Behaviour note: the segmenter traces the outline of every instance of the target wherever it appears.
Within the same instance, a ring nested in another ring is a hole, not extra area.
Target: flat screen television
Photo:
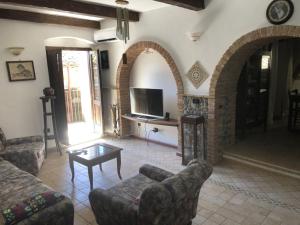
[[[130,92],[131,112],[132,114],[146,116],[158,118],[163,118],[164,116],[163,103],[163,90],[161,89],[156,89],[136,88],[130,88]]]

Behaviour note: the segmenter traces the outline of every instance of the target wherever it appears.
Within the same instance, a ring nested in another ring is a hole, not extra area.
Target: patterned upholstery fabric
[[[0,127],[0,143],[1,141],[4,146],[6,145],[6,137],[2,129]]]
[[[0,153],[5,150],[5,147],[1,140],[0,141]]]
[[[9,161],[19,168],[34,175],[37,175],[41,167],[44,160],[44,151],[45,147],[44,142],[34,142],[32,143],[28,143],[12,145],[7,145],[7,146],[3,154],[2,153],[4,159]]]
[[[28,143],[39,142],[44,142],[44,140],[42,136],[27,136],[29,137],[16,138],[12,139],[8,139],[6,142],[7,145],[16,145]]]
[[[66,197],[61,194],[57,192],[52,191],[48,191],[48,192],[39,193],[32,197],[22,202],[21,202],[10,208],[4,209],[2,212],[3,217],[6,225],[12,225],[17,223],[31,216],[36,213],[41,211],[63,200]]]
[[[4,145],[0,143],[0,157],[4,158],[5,160],[9,161],[19,168],[34,175],[37,175],[41,167],[44,160],[44,155],[45,147],[43,137],[39,136],[32,136],[28,137],[11,139],[6,140],[6,144]],[[2,131],[0,128],[0,137]]]
[[[28,173],[19,169],[7,161],[0,159],[0,188],[1,186],[0,195],[0,209],[1,213],[4,209],[10,208],[40,193],[44,193],[49,191],[53,191],[51,188],[43,184],[42,181]],[[74,215],[74,210],[72,202],[67,198],[65,197],[62,201],[55,204],[42,210],[23,220],[15,224],[18,225],[36,225],[40,224],[63,225],[73,225]],[[0,225],[4,224],[4,219],[2,215],[0,215]]]
[[[104,225],[108,224],[113,225],[137,225],[137,211],[138,209],[139,197],[145,187],[156,182],[140,174],[129,180],[123,182],[106,191],[100,189],[96,189],[90,193],[90,200],[91,204],[97,209],[97,221]],[[119,212],[115,213],[112,217],[112,212]],[[122,221],[122,223],[119,222]]]
[[[145,164],[140,168],[139,173],[144,175],[152,179],[160,182],[166,179],[167,178],[172,177],[174,174],[168,171],[166,171],[151,165]]]
[[[89,196],[90,202],[98,224],[103,225],[187,225],[196,215],[199,194],[202,185],[212,173],[212,167],[203,161],[194,160],[188,164],[186,169],[175,175],[171,173],[150,165],[145,165],[140,168],[140,174],[108,190],[96,189],[91,192]]]

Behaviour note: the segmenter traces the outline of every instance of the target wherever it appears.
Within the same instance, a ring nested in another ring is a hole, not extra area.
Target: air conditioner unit
[[[96,31],[95,30],[94,36],[94,40],[99,43],[106,42],[119,41],[118,37],[117,39],[116,31],[116,27],[113,28],[103,29]]]

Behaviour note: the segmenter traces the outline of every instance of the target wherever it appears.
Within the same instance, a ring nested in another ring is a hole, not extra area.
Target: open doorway
[[[300,166],[299,161],[300,157],[299,144],[300,115],[299,112],[295,114],[295,107],[299,109],[299,102],[295,104],[292,101],[291,95],[297,95],[297,90],[300,90],[300,38],[281,40],[265,45],[249,57],[245,63],[240,76],[237,88],[236,109],[236,144],[226,149],[225,155],[236,157],[266,166],[272,166],[290,172],[300,173]]]
[[[98,52],[85,48],[72,48],[46,47],[50,83],[52,88],[54,88],[56,97],[55,104],[56,119],[58,131],[59,141],[67,145],[71,144],[72,145],[90,141],[101,137],[103,131],[102,124],[102,107],[101,84],[101,76],[99,67]]]

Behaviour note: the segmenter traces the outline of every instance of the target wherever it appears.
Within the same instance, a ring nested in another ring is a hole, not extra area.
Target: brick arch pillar
[[[136,59],[145,49],[150,48],[158,52],[165,60],[169,66],[171,70],[177,86],[177,103],[179,115],[180,117],[183,113],[183,100],[184,88],[181,76],[175,62],[169,53],[163,47],[158,44],[154,42],[148,41],[142,41],[135,44],[128,48],[126,52],[127,58],[127,65],[123,64],[122,59],[120,62],[117,71],[117,80],[116,78],[117,86],[117,96],[120,112],[120,116],[131,112],[130,105],[130,98],[129,87],[131,70],[134,63]],[[130,134],[130,123],[128,120],[121,118],[120,123],[120,128],[121,136],[125,136]],[[180,147],[181,139],[180,130],[179,128],[178,143]]]
[[[300,26],[292,26],[284,25],[282,26],[273,26],[260,29],[251,32],[243,36],[232,44],[228,50],[224,54],[216,67],[212,76],[209,93],[210,95],[209,100],[208,139],[208,156],[211,162],[216,163],[222,158],[223,149],[235,143],[235,119],[237,83],[243,66],[246,60],[257,50],[267,44],[280,39],[300,37]]]

